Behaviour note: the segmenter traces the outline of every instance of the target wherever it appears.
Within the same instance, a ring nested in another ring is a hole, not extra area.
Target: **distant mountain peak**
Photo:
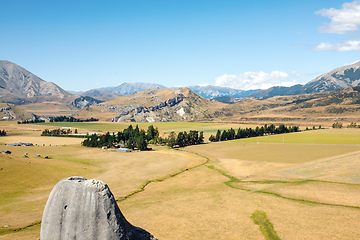
[[[247,97],[256,92],[260,90],[241,90],[228,87],[224,87],[209,85],[196,85],[194,86],[190,86],[189,88],[201,96],[208,99],[212,99],[225,96],[236,97]]]
[[[360,61],[337,68],[333,70],[321,75],[304,85],[295,85],[291,87],[274,87],[256,92],[251,96],[257,98],[267,98],[275,96],[294,95],[313,93],[324,92],[342,89],[342,88],[351,87],[355,86],[360,85]]]
[[[9,61],[4,60],[0,60],[0,85],[2,98],[4,96],[10,96],[14,97],[23,98],[38,96],[47,95],[45,96],[57,95],[62,97],[72,95],[67,92],[55,84],[50,82],[47,82],[23,68],[16,64]]]
[[[307,93],[322,92],[336,90],[341,89],[347,87],[356,86],[360,84],[360,61],[337,68],[331,71],[321,75],[316,78],[308,83],[304,85],[304,92]]]
[[[149,83],[136,82],[134,83],[127,83],[125,82],[117,86],[111,87],[106,87],[97,89],[95,90],[100,90],[109,92],[116,93],[123,95],[127,95],[139,92],[146,90],[157,88],[162,88],[166,89],[167,87],[164,86],[159,84]]]

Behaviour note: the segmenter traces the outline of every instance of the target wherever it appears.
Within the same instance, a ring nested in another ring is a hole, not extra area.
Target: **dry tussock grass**
[[[161,239],[263,239],[258,227],[253,223],[250,217],[258,209],[265,211],[281,239],[353,239],[359,237],[359,225],[357,220],[360,216],[360,210],[303,203],[283,199],[267,194],[254,193],[231,188],[224,184],[227,179],[216,171],[202,167],[177,176],[164,182],[149,185],[144,192],[119,204],[123,212],[129,221],[148,230]]]
[[[207,159],[203,155],[211,159],[211,164],[221,172],[203,166],[187,171],[161,182],[151,182],[143,191],[119,203],[119,207],[130,222],[151,232],[160,239],[259,239],[263,238],[258,226],[253,223],[251,216],[257,210],[264,211],[281,239],[356,239],[360,237],[359,209],[297,201],[255,191],[262,190],[277,193],[289,198],[326,203],[359,206],[359,185],[352,185],[324,182],[307,182],[303,184],[290,183],[295,179],[311,172],[314,179],[333,180],[346,182],[359,176],[360,171],[357,167],[359,158],[358,153],[350,153],[360,149],[355,146],[330,146],[250,144],[235,141],[207,144],[189,147],[182,151],[170,150],[165,147],[157,147],[151,152],[118,153],[99,149],[85,148],[74,145],[69,146],[23,147],[12,147],[13,154],[9,156],[0,155],[0,165],[6,167],[10,172],[0,172],[1,188],[0,209],[0,226],[6,225],[24,226],[40,219],[45,202],[52,187],[62,178],[76,175],[103,180],[107,183],[117,199],[137,190],[148,180],[161,179],[174,173],[204,163]],[[0,239],[38,239],[39,225],[28,230],[17,233],[0,236]],[[32,156],[40,150],[53,158],[48,160],[31,158],[31,163],[21,157],[25,150]],[[220,171],[244,181],[242,183],[223,184],[231,180]],[[283,180],[270,184],[249,182],[249,180]],[[202,126],[212,131],[220,125]],[[159,126],[169,130],[172,127],[165,124]],[[59,143],[69,138],[56,138]],[[11,190],[15,188],[21,189],[20,193]],[[253,191],[246,191],[238,188],[246,188]],[[180,125],[175,129],[181,129],[184,125]],[[27,137],[37,137],[31,133]]]

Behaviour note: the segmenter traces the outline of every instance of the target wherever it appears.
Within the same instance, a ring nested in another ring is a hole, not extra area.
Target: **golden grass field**
[[[80,142],[84,139],[70,138],[40,137],[41,129],[71,126],[78,128],[79,132],[94,131],[117,131],[127,127],[128,123],[60,123],[28,125],[18,125],[11,122],[0,122],[0,129],[6,129],[8,136],[0,137],[1,148],[12,150],[12,155],[0,155],[0,239],[39,239],[40,225],[43,210],[49,194],[57,182],[63,178],[76,175],[99,179],[107,183],[114,195],[123,214],[132,224],[145,229],[160,239],[266,239],[251,216],[260,211],[264,212],[280,239],[360,239],[360,129],[325,129],[283,135],[278,135],[204,144],[175,150],[162,146],[154,146],[154,151],[146,152],[118,153],[107,150],[81,147]],[[203,131],[206,138],[220,129],[246,127],[246,125],[218,123],[154,123],[162,133],[196,130]],[[40,146],[26,147],[11,147],[3,144],[22,141],[36,143]],[[48,155],[50,159],[35,157],[35,154]],[[149,124],[139,124],[140,128],[146,129]],[[30,158],[22,157],[26,151]]]

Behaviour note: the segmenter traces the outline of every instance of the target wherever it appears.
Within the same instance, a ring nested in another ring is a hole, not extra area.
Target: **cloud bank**
[[[290,81],[291,80],[286,81],[286,77],[287,78],[291,77],[288,73],[279,71],[274,71],[267,73],[261,71],[259,72],[247,72],[240,74],[225,74],[216,78],[215,79],[215,86],[228,87],[244,90],[257,89],[266,89],[273,86],[291,86],[297,83],[294,80]]]
[[[327,43],[320,43],[317,47],[316,45],[315,50],[325,50],[344,51],[349,51],[360,50],[360,41],[352,40],[354,41],[349,41],[342,43],[335,44]]]
[[[332,22],[328,23],[325,23],[317,29],[322,33],[347,34],[356,32],[359,30],[360,20],[360,1],[356,0],[349,3],[344,3],[341,9],[336,9],[332,8],[328,9],[322,9],[314,13],[315,14],[330,18]],[[323,42],[316,46],[313,50],[319,51],[323,50],[340,51],[356,51],[360,50],[360,41],[356,40],[351,40],[341,43],[337,43],[335,44]]]
[[[358,25],[360,25],[360,2],[356,0],[350,3],[345,3],[342,5],[342,9],[336,9],[332,8],[328,9],[322,9],[314,13],[315,14],[330,18],[332,22],[326,23],[318,28],[319,32],[341,34],[345,34],[353,32],[358,31]]]

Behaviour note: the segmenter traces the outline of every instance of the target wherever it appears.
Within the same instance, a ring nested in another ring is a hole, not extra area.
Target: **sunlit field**
[[[300,133],[292,133],[275,135],[259,137],[235,140],[240,142],[265,143],[290,143],[313,144],[341,144],[360,145],[360,129],[322,129],[318,130],[305,131]]]
[[[100,149],[79,146],[83,139],[71,138],[41,137],[41,131],[46,128],[71,127],[76,128],[81,132],[91,131],[116,132],[127,127],[129,123],[55,123],[18,125],[10,122],[1,122],[0,129],[7,129],[8,136],[0,137],[1,148],[11,150],[11,155],[0,155],[0,239],[39,239],[40,223],[44,207],[51,190],[59,180],[72,176],[100,179],[108,184],[115,197],[124,216],[133,224],[147,230],[160,239],[265,239],[258,225],[254,220],[254,216],[260,217],[259,212],[265,212],[267,220],[271,222],[276,235],[281,239],[356,239],[360,237],[360,202],[358,197],[360,193],[360,129],[325,129],[204,144],[177,149],[170,149],[165,146],[153,146],[153,151],[121,153]],[[254,126],[205,123],[153,123],[163,133],[195,130],[204,131],[206,137],[216,133],[217,129],[225,129]],[[26,147],[4,146],[12,142],[36,142],[39,146]],[[151,124],[141,123],[139,127],[145,129]],[[23,157],[26,152],[29,157]]]

